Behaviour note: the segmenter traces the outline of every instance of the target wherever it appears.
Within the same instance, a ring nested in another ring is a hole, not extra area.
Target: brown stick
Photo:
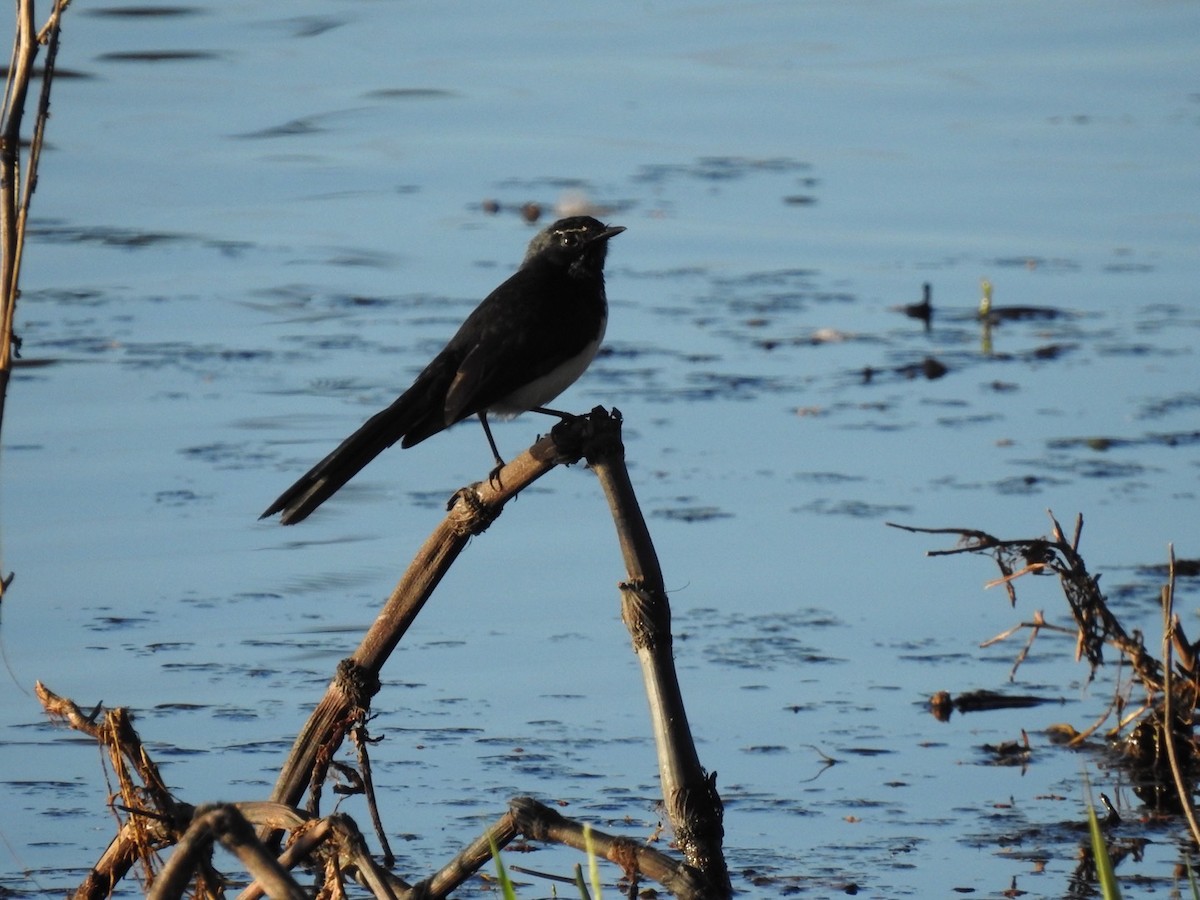
[[[615,408],[605,427],[590,444],[587,457],[602,486],[613,517],[628,577],[620,586],[623,619],[631,635],[642,670],[656,745],[664,803],[680,848],[688,862],[704,874],[722,897],[733,893],[723,855],[723,806],[716,788],[716,773],[706,773],[699,760],[688,722],[673,659],[670,609],[661,567],[625,465],[619,413]]]
[[[1184,777],[1176,746],[1176,733],[1172,678],[1173,672],[1172,647],[1176,617],[1173,608],[1175,581],[1175,558],[1173,545],[1169,545],[1169,572],[1167,584],[1163,586],[1161,593],[1163,616],[1163,690],[1162,729],[1170,768],[1177,791],[1178,800],[1194,840],[1200,840],[1200,828],[1192,798],[1192,788]],[[1190,724],[1191,715],[1185,714]]]
[[[119,784],[121,801],[130,814],[105,852],[77,889],[74,896],[80,900],[92,900],[109,896],[115,886],[135,864],[141,861],[147,882],[153,878],[157,864],[156,850],[175,841],[181,828],[191,818],[191,807],[174,800],[132,726],[127,709],[121,708],[105,710],[98,706],[87,715],[72,701],[56,694],[37,681],[34,692],[50,717],[64,720],[73,728],[92,737],[106,749]],[[142,782],[140,786],[134,782],[134,775]]]
[[[492,859],[492,847],[502,848],[515,839],[521,832],[515,813],[511,809],[429,879],[418,886],[417,895],[433,899],[446,897],[464,883]]]
[[[528,797],[518,797],[509,802],[521,833],[532,840],[557,842],[584,851],[591,850],[617,864],[631,877],[640,873],[657,881],[675,896],[687,900],[708,900],[712,898],[729,896],[730,890],[715,885],[693,868],[653,849],[625,838],[615,837],[564,818],[556,811]]]
[[[34,30],[34,0],[18,0],[13,52],[6,84],[0,128],[0,428],[3,423],[6,394],[10,376],[15,339],[14,330],[15,309],[19,291],[19,280],[29,206],[37,181],[37,170],[46,122],[49,116],[49,100],[60,33],[60,20],[69,0],[56,0],[47,21],[40,33]],[[43,42],[47,47],[38,112],[30,145],[24,190],[20,190],[20,164],[21,130],[34,61]]]
[[[278,863],[283,869],[290,869],[307,859],[323,844],[328,842],[337,845],[325,855],[336,857],[339,866],[353,868],[357,873],[359,882],[368,887],[376,897],[406,897],[412,895],[411,887],[376,863],[370,855],[360,831],[350,817],[339,813],[302,824],[303,820],[291,807],[270,803],[238,803],[237,807],[252,824],[292,830],[292,839],[284,853],[279,856]],[[262,882],[254,881],[238,896],[238,900],[256,900],[268,890]],[[291,812],[297,819],[281,818],[278,814],[258,815],[259,807],[269,813],[274,808]]]
[[[0,370],[7,371],[11,364],[11,327],[16,285],[16,245],[19,196],[20,133],[34,61],[39,49],[33,24],[34,0],[18,0],[13,53],[9,69],[3,108],[4,121],[0,137],[0,251],[0,291],[4,304],[2,321],[4,345],[0,347]]]
[[[305,900],[308,895],[257,839],[251,826],[233,804],[219,804],[197,809],[191,824],[177,844],[169,860],[147,894],[148,900],[173,900],[182,896],[198,867],[210,863],[213,840],[218,840],[228,849],[237,855],[253,878],[264,887],[269,896],[283,900]]]
[[[277,875],[283,870],[253,837],[248,821],[269,828],[295,831],[306,824],[306,817],[292,808],[277,803],[253,802],[200,809],[172,798],[131,723],[127,710],[120,708],[105,710],[99,706],[87,714],[69,699],[55,694],[38,681],[34,688],[48,715],[93,738],[107,750],[120,786],[121,809],[129,813],[110,845],[74,893],[76,900],[98,900],[112,895],[116,886],[140,860],[153,897],[178,897],[197,870],[215,887],[209,859],[213,838],[218,839],[242,858],[251,874],[276,886],[271,896],[293,896],[278,890]],[[156,875],[156,851],[173,844],[179,844],[161,873]],[[134,775],[142,784],[134,784]]]

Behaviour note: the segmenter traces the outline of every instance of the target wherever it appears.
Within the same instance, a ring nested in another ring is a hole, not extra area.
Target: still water
[[[941,542],[886,528],[886,520],[1030,538],[1084,513],[1083,553],[1130,626],[1158,640],[1155,563],[1197,556],[1200,244],[1197,240],[1200,8],[1191,3],[764,2],[475,5],[305,1],[277,7],[232,2],[163,7],[85,4],[69,10],[49,133],[17,318],[26,363],[10,385],[0,473],[3,572],[15,572],[0,631],[7,671],[0,692],[0,886],[15,893],[70,890],[114,831],[97,751],[44,719],[30,692],[35,679],[83,704],[127,705],[178,797],[195,803],[265,797],[295,733],[458,486],[482,478],[492,464],[478,427],[468,424],[409,451],[390,450],[309,521],[288,530],[256,516],[283,488],[404,387],[478,300],[512,271],[533,231],[516,210],[533,201],[550,217],[586,202],[627,230],[610,248],[607,350],[558,406],[621,408],[630,465],[672,593],[677,661],[703,764],[718,772],[734,886],[746,895],[991,896],[1072,894],[1086,773],[1150,844],[1119,867],[1127,897],[1167,891],[1185,830],[1174,820],[1139,824],[1140,805],[1102,754],[1059,750],[1043,733],[1056,721],[1085,727],[1105,710],[1116,682],[1112,665],[1089,684],[1068,640],[1042,637],[1010,687],[1008,676],[1023,637],[981,650],[979,643],[1041,610],[1061,623],[1067,611],[1052,579],[1029,580],[1011,610],[985,558],[925,559]],[[598,826],[641,839],[656,827],[657,774],[636,663],[618,613],[619,554],[595,478],[578,467],[546,477],[467,550],[384,671],[373,760],[398,871],[414,881],[441,865],[519,794],[532,794]],[[923,704],[932,691],[981,688],[1053,697],[1054,705],[934,722]],[[1005,322],[985,337],[973,315],[986,277],[999,305],[1054,307],[1058,317]],[[548,424],[530,415],[495,428],[503,452],[515,455]],[[1026,766],[997,766],[983,747],[1022,737],[1034,746]],[[930,328],[900,312],[929,282],[936,311]],[[565,873],[576,857],[548,850],[516,863]],[[1197,585],[1182,582],[1177,602],[1193,632]],[[549,883],[530,878],[522,897],[550,896]],[[920,374],[927,357],[948,367],[940,379]]]

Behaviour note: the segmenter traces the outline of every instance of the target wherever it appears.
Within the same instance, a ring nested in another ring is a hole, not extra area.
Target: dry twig
[[[1169,546],[1169,573],[1167,583],[1162,589],[1163,631],[1163,670],[1164,674],[1162,714],[1165,746],[1180,805],[1187,821],[1194,841],[1200,843],[1200,828],[1192,799],[1192,786],[1185,777],[1175,738],[1175,728],[1176,714],[1173,707],[1172,660],[1172,646],[1177,618],[1174,613],[1175,567],[1174,547]],[[1184,713],[1190,723],[1194,711],[1189,709]]]
[[[974,529],[950,528],[930,529],[887,523],[893,527],[916,533],[960,535],[960,546],[950,550],[927,551],[928,557],[969,553],[986,553],[994,559],[1002,575],[987,586],[1004,585],[1012,605],[1016,602],[1015,581],[1028,574],[1056,574],[1076,625],[1077,658],[1087,657],[1091,670],[1089,678],[1094,678],[1096,670],[1103,662],[1103,649],[1106,644],[1113,646],[1128,658],[1136,674],[1150,690],[1161,690],[1162,674],[1160,663],[1147,653],[1140,633],[1128,634],[1110,609],[1099,587],[1099,576],[1091,576],[1078,550],[1083,524],[1082,516],[1077,517],[1072,539],[1067,540],[1058,521],[1049,513],[1052,525],[1052,538],[1004,540]],[[1045,623],[1036,627],[1045,630]]]
[[[48,18],[40,31],[34,29],[34,0],[18,0],[13,52],[8,71],[0,121],[0,427],[3,422],[5,401],[17,340],[14,330],[15,311],[30,203],[37,184],[37,172],[50,106],[50,94],[61,33],[61,17],[70,0],[55,0]],[[24,188],[21,187],[21,133],[29,87],[34,74],[34,62],[43,44],[46,50],[38,108],[27,154]]]

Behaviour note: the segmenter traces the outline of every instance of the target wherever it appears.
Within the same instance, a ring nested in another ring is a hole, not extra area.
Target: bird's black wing
[[[560,268],[528,264],[497,288],[466,320],[445,351],[460,362],[445,397],[445,414],[448,425],[484,410],[528,384],[549,373],[577,355],[600,334],[606,312],[602,287],[584,290]],[[428,435],[407,434],[403,446],[410,446]]]

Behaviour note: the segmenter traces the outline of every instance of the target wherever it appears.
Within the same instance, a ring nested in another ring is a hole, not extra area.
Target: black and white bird
[[[609,239],[625,230],[622,226],[608,226],[589,216],[574,216],[557,221],[534,236],[518,270],[485,298],[405,392],[389,406],[373,416],[271,504],[260,518],[280,513],[284,525],[299,523],[377,456],[398,441],[406,449],[472,415],[479,416],[496,464],[493,475],[503,464],[488,423],[488,412],[506,418],[531,410],[570,419],[570,415],[544,407],[579,378],[597,354],[607,326],[607,308],[603,269]]]

